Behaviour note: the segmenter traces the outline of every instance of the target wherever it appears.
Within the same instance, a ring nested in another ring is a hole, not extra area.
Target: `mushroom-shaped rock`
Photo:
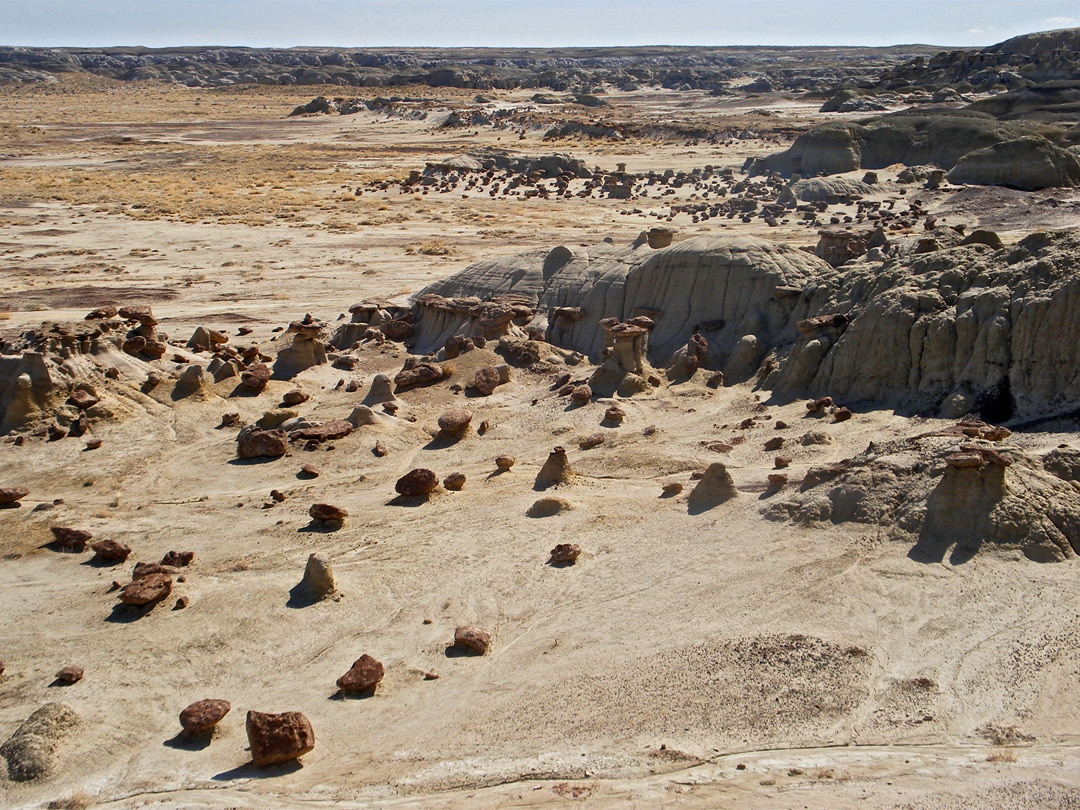
[[[141,576],[123,588],[118,595],[121,603],[138,606],[143,606],[155,604],[169,595],[171,591],[173,582],[171,576],[163,571],[159,571]]]
[[[434,472],[425,468],[416,468],[399,478],[395,485],[395,489],[400,495],[408,497],[422,496],[430,493],[438,486],[438,478]]]
[[[336,681],[338,688],[344,692],[354,692],[361,693],[374,690],[376,686],[384,677],[384,668],[381,662],[368,654],[364,654],[354,662],[351,668]]]
[[[210,734],[231,709],[231,705],[228,701],[217,699],[204,699],[192,703],[182,710],[179,716],[179,721],[186,735],[190,737]]]
[[[466,477],[464,473],[458,472],[453,472],[444,478],[443,483],[444,488],[451,491],[459,491],[464,488],[466,481]]]
[[[495,457],[495,462],[497,469],[501,472],[507,472],[515,465],[515,458],[506,454]]]
[[[107,562],[116,562],[125,560],[131,554],[131,549],[128,545],[113,539],[107,539],[93,542],[91,546],[98,559]]]
[[[278,429],[267,430],[253,429],[242,432],[238,441],[237,454],[240,459],[265,458],[275,458],[283,456],[288,452],[287,435],[284,430]]]
[[[611,405],[605,410],[604,421],[619,425],[624,419],[626,415],[625,411],[616,405]]]
[[[74,665],[68,665],[59,670],[54,677],[59,681],[66,684],[73,684],[83,679],[84,675],[84,668]]]
[[[438,426],[442,435],[453,438],[458,438],[464,435],[467,431],[473,415],[469,411],[462,409],[453,409],[442,414],[438,419]]]
[[[249,711],[246,720],[246,729],[254,765],[262,767],[292,761],[313,750],[315,743],[315,735],[311,724],[303,714],[295,711],[278,714],[273,714]]]
[[[58,548],[77,551],[82,551],[86,544],[91,540],[93,535],[89,532],[84,530],[67,527],[54,526],[50,529],[54,537],[54,545]]]
[[[550,454],[538,474],[536,480],[536,488],[543,489],[568,482],[573,478],[574,474],[567,458],[565,449],[557,445]]]
[[[706,469],[704,474],[689,495],[689,503],[692,508],[708,509],[735,496],[737,492],[730,474],[722,462],[713,462]]]
[[[675,233],[672,229],[660,227],[655,227],[649,229],[646,233],[646,240],[650,248],[659,249],[671,246]]]
[[[313,552],[309,556],[306,564],[301,586],[309,595],[317,599],[321,599],[336,594],[336,583],[329,559],[321,553]]]
[[[4,487],[0,488],[0,505],[8,505],[13,504],[30,494],[30,489],[24,486],[15,486],[13,487]]]
[[[483,656],[490,648],[491,638],[488,632],[476,626],[460,626],[455,629],[454,640],[454,645],[460,649],[466,649]]]
[[[573,564],[580,555],[582,551],[579,545],[563,543],[555,546],[550,553],[550,562],[554,565],[566,565]]]
[[[251,364],[241,374],[241,383],[245,389],[255,392],[261,392],[268,382],[271,376],[271,369],[265,364],[260,362]]]

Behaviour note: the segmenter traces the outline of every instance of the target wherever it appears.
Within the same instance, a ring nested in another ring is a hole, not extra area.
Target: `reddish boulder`
[[[228,701],[217,699],[205,699],[193,703],[186,707],[179,715],[179,721],[186,734],[192,736],[206,734],[212,732],[214,728],[228,713],[231,709],[231,705]]]
[[[116,562],[125,560],[131,554],[131,549],[128,545],[112,539],[106,539],[92,543],[91,548],[99,559],[106,562]]]
[[[65,527],[52,527],[51,530],[54,537],[54,545],[59,548],[69,549],[77,551],[82,551],[86,544],[91,540],[93,535],[89,531]]]
[[[364,654],[361,658],[357,659],[349,670],[337,680],[337,686],[344,692],[366,692],[374,689],[384,676],[384,669],[383,664],[368,654]]]
[[[784,445],[785,439],[779,436],[770,439],[765,442],[764,447],[764,451],[773,451],[781,449]]]
[[[563,543],[557,545],[551,550],[550,555],[551,563],[558,565],[566,565],[574,563],[580,555],[582,551],[580,547],[574,544]]]
[[[472,384],[472,388],[481,396],[488,396],[492,394],[501,381],[498,370],[492,366],[485,366],[476,371]]]
[[[309,400],[311,395],[299,390],[294,390],[286,393],[283,397],[283,404],[287,407],[297,406]]]
[[[348,516],[348,510],[325,503],[315,503],[309,509],[309,516],[315,520],[322,521],[335,521],[342,524]]]
[[[396,482],[395,489],[400,495],[409,497],[426,495],[433,491],[438,485],[438,478],[433,471],[423,468],[417,468],[403,476]]]
[[[464,648],[480,655],[484,655],[490,649],[491,639],[489,632],[475,626],[460,626],[455,629],[454,645],[460,648]]]
[[[241,384],[246,388],[255,392],[259,392],[263,390],[271,377],[271,369],[265,364],[260,362],[249,365],[241,374]]]
[[[288,452],[287,437],[286,432],[280,429],[266,430],[255,429],[243,434],[238,441],[237,454],[240,459],[263,458],[276,458],[284,455]]]
[[[107,305],[93,310],[84,317],[84,320],[101,320],[113,318],[119,313],[115,306]]]
[[[464,473],[458,472],[453,472],[444,478],[443,485],[445,489],[453,491],[458,491],[462,490],[466,482],[466,477]]]
[[[267,766],[292,761],[311,751],[315,744],[315,737],[312,725],[301,712],[287,712],[280,714],[272,714],[249,711],[246,722],[246,729],[253,761],[256,766]]]
[[[82,667],[72,665],[64,667],[55,674],[55,678],[59,681],[66,684],[73,684],[81,680],[84,676],[84,671]]]
[[[100,401],[98,397],[82,389],[76,389],[69,395],[68,402],[80,410],[84,410],[95,405]]]
[[[166,572],[145,574],[120,590],[119,598],[122,603],[131,605],[142,606],[155,604],[169,595],[173,584],[172,579]]]
[[[307,428],[296,430],[289,434],[289,438],[320,442],[339,439],[349,435],[354,429],[353,424],[346,419],[334,420]]]
[[[194,551],[179,552],[171,550],[162,557],[161,566],[170,566],[176,568],[185,567],[193,562],[194,556]]]
[[[580,404],[585,404],[591,401],[593,394],[591,387],[586,384],[583,384],[572,389],[570,393],[570,397],[573,402]]]
[[[30,492],[29,488],[22,486],[17,486],[13,487],[6,487],[0,488],[0,505],[6,505],[15,503],[28,495]]]
[[[403,370],[395,376],[394,381],[398,389],[403,389],[418,385],[429,384],[440,380],[447,376],[442,365],[429,362],[423,362],[412,364],[407,362]]]

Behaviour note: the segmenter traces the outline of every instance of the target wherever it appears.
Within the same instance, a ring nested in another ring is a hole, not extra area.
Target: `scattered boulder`
[[[111,539],[106,539],[92,543],[91,548],[95,553],[97,558],[105,562],[119,562],[124,560],[131,554],[131,548],[127,544]]]
[[[169,550],[163,557],[159,563],[163,566],[177,568],[189,566],[194,560],[194,551],[188,551],[180,552],[173,550]]]
[[[455,629],[454,640],[454,646],[460,649],[465,649],[479,655],[485,655],[490,648],[491,637],[488,632],[476,626],[460,626]]]
[[[300,428],[289,433],[289,438],[294,440],[322,442],[340,439],[351,434],[355,428],[352,422],[346,419],[339,419],[305,428]]]
[[[56,680],[66,684],[73,684],[83,679],[84,675],[84,668],[74,665],[70,665],[64,667],[55,674]]]
[[[473,415],[469,411],[462,409],[453,409],[442,414],[438,419],[438,425],[441,435],[450,438],[461,438],[467,431]]]
[[[241,374],[241,383],[244,388],[250,391],[257,393],[262,391],[270,380],[272,374],[271,369],[265,364],[260,362],[249,365]]]
[[[412,470],[396,481],[395,489],[401,496],[414,497],[428,495],[438,486],[438,479],[435,473],[429,469],[419,468]]]
[[[831,435],[823,431],[810,431],[803,435],[800,441],[803,446],[826,445],[832,445],[835,441]]]
[[[337,680],[337,686],[343,692],[350,693],[361,693],[373,691],[377,684],[384,678],[384,669],[383,664],[368,654],[364,654],[354,662],[351,668]]]
[[[0,488],[0,505],[8,505],[13,504],[26,497],[30,492],[29,488],[22,486],[16,486],[12,487],[6,487]]]
[[[570,397],[572,401],[580,405],[586,404],[591,401],[593,394],[591,387],[586,384],[582,384],[573,388],[570,393]]]
[[[321,473],[319,469],[315,464],[308,463],[301,466],[301,474],[306,477],[311,478],[317,478]]]
[[[466,477],[464,473],[458,472],[451,473],[443,479],[443,487],[448,490],[453,491],[459,491],[463,489],[466,482]]]
[[[163,571],[142,575],[120,590],[119,598],[122,603],[137,606],[155,605],[171,593],[173,582],[172,577]]]
[[[217,699],[204,699],[192,703],[182,710],[179,716],[179,721],[185,734],[189,737],[193,737],[211,734],[215,728],[228,713],[231,709],[231,705],[228,701]]]
[[[578,545],[563,543],[555,546],[550,553],[550,562],[554,565],[569,565],[574,563],[580,555],[582,550]]]
[[[88,531],[66,527],[55,526],[50,528],[54,538],[53,545],[58,548],[74,551],[81,552],[87,543],[92,539],[93,535]]]
[[[507,472],[515,465],[515,458],[508,455],[500,455],[495,458],[495,462],[497,469],[501,472]]]
[[[669,482],[671,483],[664,484],[662,488],[662,497],[675,497],[683,491],[683,484],[676,482]]]
[[[310,395],[300,390],[294,390],[285,393],[282,399],[283,405],[287,407],[293,407],[302,404],[310,399]]]
[[[764,451],[773,451],[781,449],[785,443],[784,437],[778,436],[766,441],[763,447]]]
[[[309,516],[314,520],[326,523],[332,523],[343,524],[349,513],[345,509],[326,503],[314,503],[309,509]]]
[[[446,369],[443,365],[410,357],[406,362],[402,370],[394,377],[394,382],[398,390],[402,390],[419,385],[427,385],[441,380],[448,376]]]
[[[278,429],[267,430],[255,429],[241,431],[238,441],[237,454],[240,459],[265,458],[277,458],[283,456],[288,452],[287,435],[284,430]]]
[[[604,443],[605,439],[604,435],[601,433],[593,433],[579,441],[579,447],[582,449],[590,449]]]
[[[329,559],[321,553],[314,552],[309,555],[300,587],[310,596],[316,599],[322,599],[336,594],[336,582]]]
[[[626,415],[625,411],[616,405],[611,405],[605,410],[604,421],[616,424],[621,424]]]
[[[311,724],[303,714],[295,711],[278,714],[272,714],[249,711],[246,720],[246,729],[254,765],[261,767],[292,761],[313,750],[315,743],[315,736]]]
[[[100,401],[99,397],[83,389],[74,389],[69,396],[68,402],[80,410],[85,410],[94,406]]]
[[[472,388],[479,396],[490,396],[501,381],[498,370],[493,366],[486,366],[477,370],[472,381]]]

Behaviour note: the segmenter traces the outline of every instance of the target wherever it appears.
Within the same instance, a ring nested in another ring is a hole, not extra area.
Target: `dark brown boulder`
[[[354,429],[353,424],[345,419],[331,420],[331,421],[318,425],[293,431],[289,435],[289,439],[296,439],[320,442],[339,439],[349,435]]]
[[[446,375],[442,365],[429,362],[422,362],[410,366],[408,362],[405,368],[395,376],[394,381],[398,389],[403,389],[419,385],[429,384],[443,379]]]
[[[466,482],[466,477],[464,473],[458,472],[453,472],[444,478],[443,483],[443,487],[448,490],[455,491],[459,491],[463,489]]]
[[[209,734],[231,710],[231,705],[228,701],[217,699],[205,699],[193,703],[186,707],[179,715],[179,721],[185,733],[190,736]]]
[[[194,551],[189,551],[179,552],[171,550],[165,554],[161,560],[161,565],[175,567],[173,568],[185,567],[191,564],[194,559]]]
[[[309,400],[311,395],[299,390],[294,390],[286,393],[281,400],[286,407],[291,407],[299,405]]]
[[[321,473],[319,469],[316,465],[308,463],[303,465],[301,469],[302,474],[307,477],[314,478],[318,477]]]
[[[247,389],[255,392],[259,392],[263,390],[268,382],[272,373],[270,368],[263,362],[250,364],[241,374],[241,384]]]
[[[66,684],[73,684],[81,680],[84,676],[84,671],[82,667],[72,665],[64,667],[55,674],[55,678],[59,681]]]
[[[247,432],[238,440],[237,454],[240,459],[263,458],[275,458],[283,456],[288,452],[287,435],[282,429],[262,430],[255,429]]]
[[[125,320],[133,320],[137,321],[143,326],[151,327],[159,324],[152,314],[151,307],[144,305],[136,305],[134,306],[126,306],[119,308],[118,315]]]
[[[489,632],[475,626],[460,626],[455,629],[454,642],[455,647],[469,650],[479,655],[484,655],[490,649],[491,639]]]
[[[119,313],[116,307],[110,305],[97,308],[88,313],[84,318],[84,320],[101,320],[113,318]]]
[[[784,445],[785,441],[784,437],[777,436],[766,441],[763,447],[764,451],[773,451],[781,449]]]
[[[555,546],[550,553],[550,560],[552,564],[561,565],[566,565],[574,563],[581,553],[581,548],[574,544],[563,543]]]
[[[66,527],[58,527],[51,527],[51,531],[54,537],[54,545],[59,548],[82,551],[86,544],[91,540],[93,535],[88,531]]]
[[[254,764],[258,766],[267,766],[292,761],[314,749],[315,739],[313,728],[305,716],[299,712],[287,712],[279,714],[272,714],[249,711],[246,720],[246,730]]]
[[[625,411],[616,405],[610,405],[605,412],[604,421],[610,422],[615,424],[619,424],[622,422],[626,415]]]
[[[106,539],[92,543],[91,547],[98,559],[108,562],[116,562],[125,560],[131,554],[131,549],[128,545],[112,539]]]
[[[309,509],[309,516],[315,520],[324,521],[335,521],[342,524],[348,516],[348,510],[325,503],[315,503]]]
[[[120,590],[119,597],[120,601],[125,604],[140,606],[155,604],[169,595],[173,584],[171,576],[163,572],[145,574]]]
[[[498,370],[493,366],[486,366],[477,370],[474,376],[472,387],[475,392],[482,396],[488,396],[492,394],[501,381]]]
[[[410,497],[426,495],[433,491],[438,486],[438,478],[433,471],[423,468],[416,468],[403,476],[396,482],[395,489],[400,495]]]
[[[593,394],[591,387],[586,384],[582,384],[572,389],[570,393],[570,397],[573,402],[580,404],[585,404],[591,401]]]
[[[15,503],[28,495],[30,492],[29,488],[22,486],[17,486],[13,487],[6,487],[0,488],[0,505],[6,505]]]
[[[344,692],[366,692],[374,689],[384,676],[384,669],[383,664],[368,654],[364,654],[354,662],[351,668],[337,680],[337,686]]]
[[[95,405],[100,401],[98,397],[82,389],[74,389],[69,396],[68,402],[80,410],[84,410]]]

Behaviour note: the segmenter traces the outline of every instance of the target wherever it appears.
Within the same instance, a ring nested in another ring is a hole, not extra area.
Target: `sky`
[[[0,45],[103,47],[125,45],[164,47],[188,45],[223,45],[265,47],[324,46],[342,47],[475,46],[530,47],[637,45],[883,45],[920,43],[961,47],[985,46],[1022,33],[1080,25],[1080,0],[697,0],[0,0]]]

